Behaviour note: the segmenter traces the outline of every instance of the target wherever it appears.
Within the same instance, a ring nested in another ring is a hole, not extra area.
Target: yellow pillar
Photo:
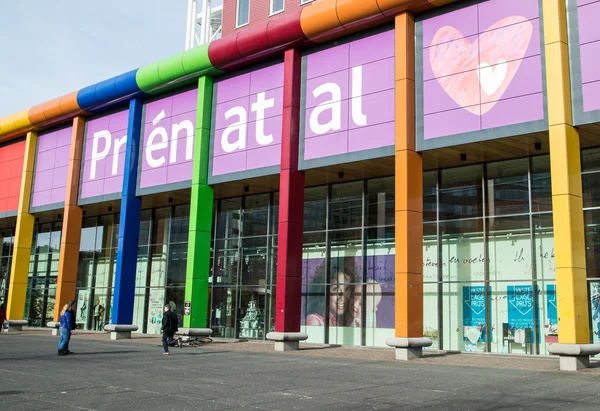
[[[29,213],[35,155],[37,144],[37,132],[29,132],[27,136],[23,164],[21,185],[12,260],[7,309],[7,318],[10,320],[23,320],[28,282],[29,264],[30,260],[34,223],[34,216]]]
[[[566,11],[566,2],[562,0],[543,0],[544,29],[547,84],[552,193],[556,271],[556,288],[558,308],[559,344],[586,344],[590,342],[586,275],[585,244],[581,176],[579,135],[572,122]]]
[[[395,17],[396,70],[395,81],[396,98],[395,183],[395,338],[387,340],[388,345],[396,346],[396,359],[406,360],[420,356],[422,347],[427,345],[422,338],[423,334],[423,281],[422,272],[423,202],[422,179],[422,156],[415,151],[414,72],[414,17],[409,13],[403,13]]]

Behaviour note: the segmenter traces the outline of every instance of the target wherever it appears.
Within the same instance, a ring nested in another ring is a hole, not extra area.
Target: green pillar
[[[184,315],[184,327],[197,328],[204,328],[208,326],[208,307],[210,259],[210,253],[214,190],[208,184],[209,147],[213,81],[211,77],[204,76],[199,78],[198,87],[198,99],[196,129],[196,134],[194,146],[194,158],[191,195],[190,217],[186,274],[185,301],[190,303],[190,315]]]

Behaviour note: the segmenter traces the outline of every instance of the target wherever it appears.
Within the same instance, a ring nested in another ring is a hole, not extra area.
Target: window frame
[[[237,29],[248,25],[250,21],[250,0],[237,0],[236,3],[236,24],[235,28]],[[247,20],[245,23],[241,24],[239,23],[240,13],[240,1],[247,1],[248,3],[248,9]]]
[[[285,11],[285,0],[282,0],[282,6],[280,10],[275,11],[273,10],[275,2],[275,0],[271,0],[269,1],[270,5],[269,12],[269,17],[282,13]]]

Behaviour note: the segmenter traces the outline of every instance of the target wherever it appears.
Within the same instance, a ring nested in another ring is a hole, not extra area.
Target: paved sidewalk
[[[393,361],[393,350],[374,349],[330,348],[305,346],[299,352],[275,353],[270,343],[237,343],[217,342],[201,347],[173,348],[170,356],[163,356],[159,338],[155,336],[136,336],[132,340],[110,341],[105,333],[76,333],[69,346],[77,354],[57,357],[57,338],[49,336],[50,331],[30,331],[21,333],[0,334],[0,409],[25,411],[30,410],[125,410],[129,411],[176,410],[235,410],[242,409],[275,411],[302,410],[492,410],[509,409],[538,410],[596,410],[600,402],[597,369],[581,373],[556,372],[557,360],[475,355],[427,356],[423,359],[407,363]]]
[[[411,362],[419,364],[451,365],[473,367],[537,371],[559,371],[559,361],[557,357],[549,356],[537,356],[448,352],[438,352],[424,351],[424,357]],[[371,361],[385,361],[396,362],[393,349],[387,348],[345,347],[302,344],[300,351],[275,352],[271,341],[233,341],[215,339],[203,349],[219,349],[226,346],[227,350],[244,352],[265,353],[276,355],[288,355],[353,359]],[[162,342],[160,336],[148,334],[134,334],[131,340],[120,340],[111,342],[119,344],[137,343],[161,346]],[[96,332],[76,331],[73,338],[98,341],[111,341],[108,333],[102,332]],[[600,374],[600,361],[593,359],[591,368],[578,372],[582,373]],[[22,332],[31,335],[49,336],[50,331],[34,329]]]

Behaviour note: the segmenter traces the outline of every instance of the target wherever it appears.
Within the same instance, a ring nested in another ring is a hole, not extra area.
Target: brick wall
[[[249,24],[238,29],[237,30],[242,30],[265,21],[271,18],[275,18],[283,14],[294,12],[300,8],[310,4],[310,2],[304,5],[300,5],[300,0],[285,0],[285,6],[283,12],[270,17],[270,0],[250,0],[250,11]],[[224,36],[236,30],[235,25],[236,24],[237,0],[223,0],[223,11],[222,32]]]

